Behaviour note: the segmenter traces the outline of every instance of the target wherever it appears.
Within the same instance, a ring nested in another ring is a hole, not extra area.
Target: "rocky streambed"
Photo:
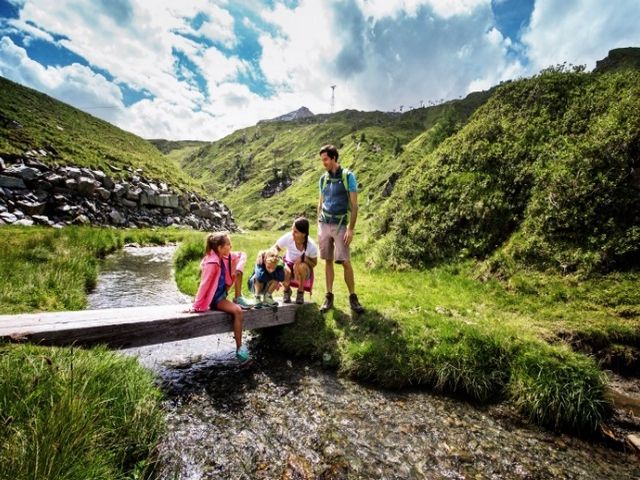
[[[323,365],[285,356],[269,348],[268,340],[256,338],[249,343],[255,359],[252,367],[241,369],[233,358],[234,346],[231,333],[125,351],[138,357],[142,363],[157,373],[159,386],[164,390],[168,428],[158,448],[156,478],[188,480],[229,478],[238,479],[435,479],[502,478],[543,479],[554,478],[597,479],[640,478],[640,461],[636,453],[613,448],[603,440],[585,439],[556,434],[526,423],[506,405],[479,406],[465,401],[423,391],[385,391],[341,378]],[[137,291],[129,300],[138,305],[157,302],[157,298],[145,294],[144,290],[158,290],[145,280],[145,270],[156,281],[166,284],[163,296],[167,297],[177,292],[171,273],[171,251],[162,246],[146,249],[126,249],[113,264],[106,263],[98,283],[115,274],[137,278],[121,295]],[[632,388],[619,378],[619,387],[633,394]],[[112,289],[125,288],[123,281],[111,281]],[[103,290],[100,296],[104,301],[108,296]],[[115,306],[106,301],[101,307]]]

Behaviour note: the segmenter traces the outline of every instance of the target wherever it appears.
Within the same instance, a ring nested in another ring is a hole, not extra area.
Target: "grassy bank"
[[[159,391],[154,385],[153,376],[138,365],[136,360],[114,354],[103,349],[49,348],[0,344],[0,479],[99,479],[142,478],[152,467],[153,449],[163,425]],[[96,283],[100,258],[130,242],[142,244],[165,244],[193,235],[200,239],[201,234],[183,230],[123,230],[83,227],[57,229],[33,227],[2,227],[0,233],[0,313],[80,309],[86,306],[86,294]]]
[[[143,473],[149,470],[152,451],[163,426],[163,414],[160,407],[160,394],[153,381],[152,374],[141,367],[134,358],[116,355],[103,349],[88,350],[64,348],[44,348],[32,346],[0,345],[0,473],[0,479],[64,479],[68,480],[142,478]]]
[[[636,288],[640,275],[632,273],[585,279],[521,272],[508,280],[482,279],[482,266],[472,262],[418,271],[370,270],[365,264],[363,251],[354,257],[357,291],[368,312],[356,319],[350,318],[346,289],[338,266],[335,287],[337,309],[322,317],[315,306],[306,306],[295,325],[284,327],[276,341],[289,352],[323,360],[347,375],[387,387],[418,385],[483,402],[506,399],[534,422],[554,428],[582,433],[593,432],[609,414],[611,405],[606,396],[606,379],[595,359],[572,350],[570,340],[591,339],[601,345],[621,345],[634,350],[640,343],[640,298]],[[203,241],[202,237],[182,243],[176,258],[178,284],[185,293],[194,294],[198,283],[198,264],[202,255]],[[259,249],[269,246],[280,236],[275,232],[252,232],[232,237],[234,249],[247,251],[250,261],[246,273],[250,273],[252,260]],[[314,298],[320,304],[324,291],[323,263],[317,270]]]
[[[161,244],[179,240],[193,233],[180,230],[122,230],[85,227],[67,227],[63,229],[54,229],[42,227],[5,227],[0,227],[0,313],[18,313],[35,311],[76,310],[86,308],[86,293],[95,286],[100,258],[130,242],[145,244]]]

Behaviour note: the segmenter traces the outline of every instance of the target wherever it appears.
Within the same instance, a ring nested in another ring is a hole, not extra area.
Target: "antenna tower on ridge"
[[[334,113],[335,101],[335,91],[336,85],[332,85],[330,88],[332,89],[331,102],[331,113]]]

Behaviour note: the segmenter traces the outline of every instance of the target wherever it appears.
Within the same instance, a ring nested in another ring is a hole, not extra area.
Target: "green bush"
[[[497,266],[510,262],[565,271],[577,270],[616,269],[637,265],[640,257],[640,205],[637,201],[640,186],[633,173],[640,169],[640,71],[624,70],[600,75],[583,73],[579,68],[569,71],[561,67],[544,71],[532,78],[503,84],[459,132],[446,139],[433,153],[427,154],[400,180],[377,220],[374,231],[382,246],[373,250],[371,263],[390,266],[401,265],[426,266],[454,258],[471,256],[481,258],[493,255]]]

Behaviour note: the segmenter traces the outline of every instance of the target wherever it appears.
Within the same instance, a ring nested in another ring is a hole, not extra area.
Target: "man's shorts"
[[[350,252],[349,247],[344,242],[344,235],[346,231],[346,226],[335,224],[319,222],[318,229],[318,243],[320,254],[320,258],[324,260],[333,260],[337,263],[342,263],[350,260]]]

